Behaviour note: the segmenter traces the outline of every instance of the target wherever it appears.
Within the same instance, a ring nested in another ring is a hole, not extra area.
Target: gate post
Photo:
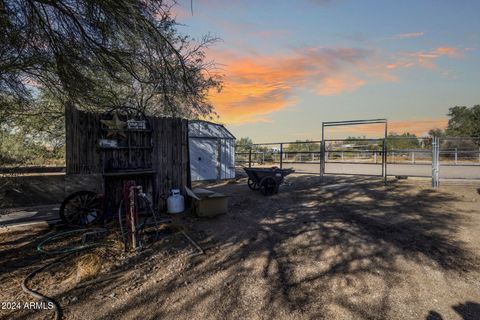
[[[385,175],[385,158],[386,160],[385,151],[385,140],[387,139],[383,139],[382,144],[381,156],[382,172],[382,176],[384,179]]]
[[[388,122],[385,122],[384,141],[384,162],[382,166],[385,168],[382,170],[384,175],[384,183],[386,186],[387,182],[388,176],[387,170],[388,166],[388,143]]]
[[[320,175],[323,176],[324,176],[325,172],[325,142],[322,137],[322,141],[320,147]]]
[[[252,150],[250,146],[249,151],[249,168],[251,168],[251,156]]]
[[[434,188],[438,188],[439,186],[439,137],[435,136],[432,139],[432,187]]]
[[[325,173],[325,146],[324,131],[325,125],[323,121],[322,124],[322,130],[321,134],[322,134],[321,138],[320,151],[320,176],[323,177]]]
[[[280,143],[280,169],[282,169],[283,165],[283,143]]]

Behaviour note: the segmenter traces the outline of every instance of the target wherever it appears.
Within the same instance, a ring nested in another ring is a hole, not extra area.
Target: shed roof
[[[189,138],[211,138],[232,139],[236,139],[230,131],[223,126],[223,125],[207,121],[199,120],[190,120],[189,123]]]

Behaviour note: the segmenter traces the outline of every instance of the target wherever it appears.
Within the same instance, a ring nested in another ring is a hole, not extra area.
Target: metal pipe
[[[251,159],[252,151],[250,147],[249,152],[249,158],[248,162],[249,164],[249,168],[251,168]]]
[[[388,160],[387,156],[388,144],[387,146],[388,128],[388,122],[385,118],[385,126],[384,139],[385,145],[384,164],[384,168],[385,166],[384,173],[384,182],[386,185],[387,181],[387,174],[388,176],[387,169]]]
[[[439,158],[440,150],[439,146],[440,142],[439,137],[434,136],[432,140],[432,187],[434,188],[438,188],[439,186]]]
[[[325,144],[324,129],[325,125],[323,121],[322,123],[322,130],[321,135],[322,133],[322,138],[320,148],[320,176],[323,177],[325,173],[325,161],[324,157],[325,149]]]
[[[283,165],[283,143],[280,143],[280,169],[282,169]]]

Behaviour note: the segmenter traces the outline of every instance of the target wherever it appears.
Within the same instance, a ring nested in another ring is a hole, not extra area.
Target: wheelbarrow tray
[[[259,183],[261,179],[267,176],[269,176],[274,177],[277,181],[281,182],[285,176],[286,176],[294,172],[294,170],[292,169],[269,168],[244,168],[244,170],[250,179],[251,179],[257,183]]]

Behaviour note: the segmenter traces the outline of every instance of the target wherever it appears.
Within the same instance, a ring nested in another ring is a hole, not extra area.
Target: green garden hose
[[[86,228],[88,229],[71,230],[55,234],[43,240],[38,244],[37,249],[40,252],[48,254],[63,254],[62,256],[48,263],[28,274],[21,283],[22,290],[27,293],[36,298],[51,304],[55,313],[55,320],[60,320],[62,316],[61,308],[54,300],[38,292],[31,289],[27,286],[27,282],[37,274],[48,267],[57,263],[64,259],[71,254],[89,248],[97,246],[98,243],[85,244],[85,236],[89,234],[95,234],[104,233],[108,230],[104,228]],[[83,233],[83,240],[81,245],[67,248],[60,250],[45,250],[43,247],[47,244],[55,240],[61,239],[62,237],[74,234],[80,234]]]
[[[89,234],[93,234],[104,233],[107,231],[105,228],[84,228],[86,229],[71,230],[63,232],[58,233],[45,239],[38,244],[37,249],[40,252],[48,254],[58,254],[71,253],[86,249],[87,248],[94,247],[98,245],[98,243],[92,243],[86,244],[84,240],[80,246],[68,247],[63,249],[57,250],[45,250],[44,246],[49,243],[62,238],[69,235],[76,234],[80,234],[84,233],[83,235],[84,237]]]

